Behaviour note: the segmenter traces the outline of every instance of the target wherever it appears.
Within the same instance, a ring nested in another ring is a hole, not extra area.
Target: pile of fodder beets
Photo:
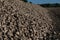
[[[59,40],[58,36],[54,30],[53,31],[54,23],[52,19],[51,19],[48,13],[50,12],[46,9],[37,5],[28,3],[24,3],[23,1],[17,0],[0,0],[0,40],[56,40],[54,39],[58,40],[57,39]]]

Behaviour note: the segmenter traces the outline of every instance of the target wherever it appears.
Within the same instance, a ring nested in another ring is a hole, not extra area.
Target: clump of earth
[[[58,35],[53,29],[55,23],[54,23],[52,19],[49,15],[49,11],[46,9],[37,5],[28,3],[24,3],[23,1],[17,0],[0,0],[0,40],[59,40]]]

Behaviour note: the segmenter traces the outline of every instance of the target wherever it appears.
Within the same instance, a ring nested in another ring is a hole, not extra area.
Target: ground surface
[[[52,12],[52,19],[56,22],[56,27],[57,29],[56,30],[60,32],[60,7],[51,7],[47,8],[47,9]],[[53,18],[54,18],[55,19],[53,19]]]
[[[49,10],[56,13],[56,15],[60,15],[60,7],[50,7],[46,9],[50,9]]]

